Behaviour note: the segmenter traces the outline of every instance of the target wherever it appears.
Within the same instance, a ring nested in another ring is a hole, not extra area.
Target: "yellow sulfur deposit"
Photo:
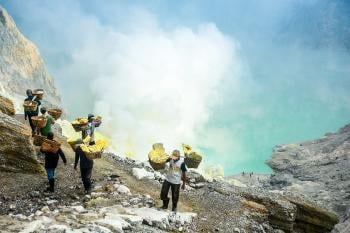
[[[193,151],[193,152],[190,153],[186,155],[187,158],[193,161],[197,162],[201,162],[202,160],[202,156],[199,154]]]
[[[152,150],[149,154],[148,156],[150,161],[155,162],[153,163],[161,164],[166,163],[166,162],[169,157],[164,150]]]
[[[75,146],[78,144],[82,144],[83,142],[83,140],[79,138],[75,139],[71,139],[67,140],[68,144],[70,144],[70,146],[71,146],[73,150],[75,150]]]
[[[152,146],[153,150],[159,150],[164,151],[165,150],[163,144],[161,143],[154,143]]]
[[[87,136],[83,139],[83,143],[85,144],[89,144],[90,140],[91,139],[89,135]]]
[[[185,155],[190,154],[192,151],[192,147],[191,146],[186,144],[182,144],[182,147]]]
[[[70,123],[74,125],[83,124],[87,124],[88,123],[88,119],[86,118],[76,118],[75,120]]]
[[[92,154],[99,153],[103,152],[103,151],[107,146],[107,142],[103,140],[97,140],[95,145],[91,145],[81,144],[80,147],[84,153],[85,152],[87,154]]]

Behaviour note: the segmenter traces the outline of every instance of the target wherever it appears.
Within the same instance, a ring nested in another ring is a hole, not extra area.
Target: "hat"
[[[176,160],[180,158],[180,151],[178,150],[173,150],[173,151],[170,157],[171,159]]]
[[[88,114],[88,119],[93,118],[95,116],[92,114]]]
[[[26,92],[27,96],[32,96],[32,90],[31,89],[27,89]]]

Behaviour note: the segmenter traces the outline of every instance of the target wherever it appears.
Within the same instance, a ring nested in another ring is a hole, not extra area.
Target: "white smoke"
[[[180,27],[169,30],[162,29],[152,15],[144,12],[137,15],[138,19],[134,21],[127,33],[105,30],[100,38],[98,47],[88,43],[77,52],[76,62],[82,64],[91,64],[93,60],[99,71],[93,78],[90,86],[97,101],[94,104],[94,112],[102,115],[104,119],[101,131],[111,139],[114,148],[118,148],[118,153],[145,159],[153,142],[163,142],[168,151],[180,147],[182,143],[188,143],[196,147],[200,146],[201,139],[198,134],[205,131],[206,124],[212,113],[211,106],[220,103],[222,96],[220,95],[221,83],[230,78],[230,82],[239,79],[240,63],[236,54],[237,44],[234,40],[225,36],[212,24],[204,24],[195,29],[184,27]],[[220,151],[220,147],[215,149]]]

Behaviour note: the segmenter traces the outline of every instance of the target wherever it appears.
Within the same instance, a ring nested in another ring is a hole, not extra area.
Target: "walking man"
[[[176,212],[177,208],[177,204],[179,199],[180,185],[183,190],[185,189],[186,173],[188,169],[187,168],[184,162],[184,159],[180,157],[180,152],[179,150],[175,150],[172,152],[172,156],[168,159],[169,164],[169,168],[166,174],[166,178],[164,182],[163,183],[160,196],[163,203],[162,209],[167,209],[168,207],[169,202],[168,193],[170,188],[171,188],[172,198],[172,211]],[[181,186],[181,182],[182,180],[182,184]]]
[[[67,165],[67,161],[65,156],[61,148],[56,152],[58,153],[52,153],[40,151],[45,154],[45,167],[47,174],[49,185],[49,187],[44,191],[49,192],[54,192],[55,180],[55,170],[58,164],[59,156],[63,161],[65,165]],[[51,132],[49,132],[46,139],[53,140],[54,136],[55,135]]]
[[[35,101],[37,103],[37,107],[35,111],[25,111],[24,113],[25,121],[28,118],[30,126],[32,130],[32,135],[36,134],[35,133],[36,128],[33,123],[31,117],[34,116],[38,116],[39,110],[39,105],[41,105],[41,103],[39,99],[35,96],[33,96],[32,92],[33,91],[29,89],[26,91],[27,97],[25,100],[26,101]]]
[[[75,160],[74,169],[77,170],[77,165],[80,158],[80,166],[81,178],[84,186],[85,192],[85,194],[90,195],[91,193],[91,180],[93,165],[93,160],[89,159],[79,145],[76,149],[75,152]]]
[[[46,136],[47,136],[49,132],[52,132],[52,128],[51,127],[55,122],[53,118],[53,117],[48,114],[47,115],[47,111],[45,107],[42,107],[40,110],[40,111],[42,115],[43,116],[47,119],[47,123],[46,123],[45,127],[44,127],[39,131],[41,131],[41,135]]]

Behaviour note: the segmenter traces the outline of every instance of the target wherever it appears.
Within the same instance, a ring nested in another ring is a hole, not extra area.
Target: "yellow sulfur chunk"
[[[98,153],[103,151],[107,146],[107,142],[103,140],[97,140],[95,144],[96,145],[89,145],[83,144],[80,146],[82,150],[83,151],[88,154]]]
[[[157,150],[164,151],[165,150],[163,144],[161,143],[154,143],[152,146],[153,150]]]
[[[186,144],[182,144],[182,147],[185,155],[188,154],[190,154],[192,151],[192,147],[191,146]]]
[[[83,143],[85,144],[89,144],[90,140],[91,139],[89,135],[84,138],[86,139],[83,139]]]
[[[79,124],[87,124],[88,123],[88,119],[86,118],[76,118],[75,120],[70,123],[75,125]]]
[[[202,156],[199,154],[195,152],[192,152],[188,154],[185,156],[191,160],[198,162],[201,162],[202,160]]]
[[[164,150],[152,150],[149,154],[148,156],[150,161],[154,162],[155,163],[162,164],[160,163],[165,163],[169,157]]]

